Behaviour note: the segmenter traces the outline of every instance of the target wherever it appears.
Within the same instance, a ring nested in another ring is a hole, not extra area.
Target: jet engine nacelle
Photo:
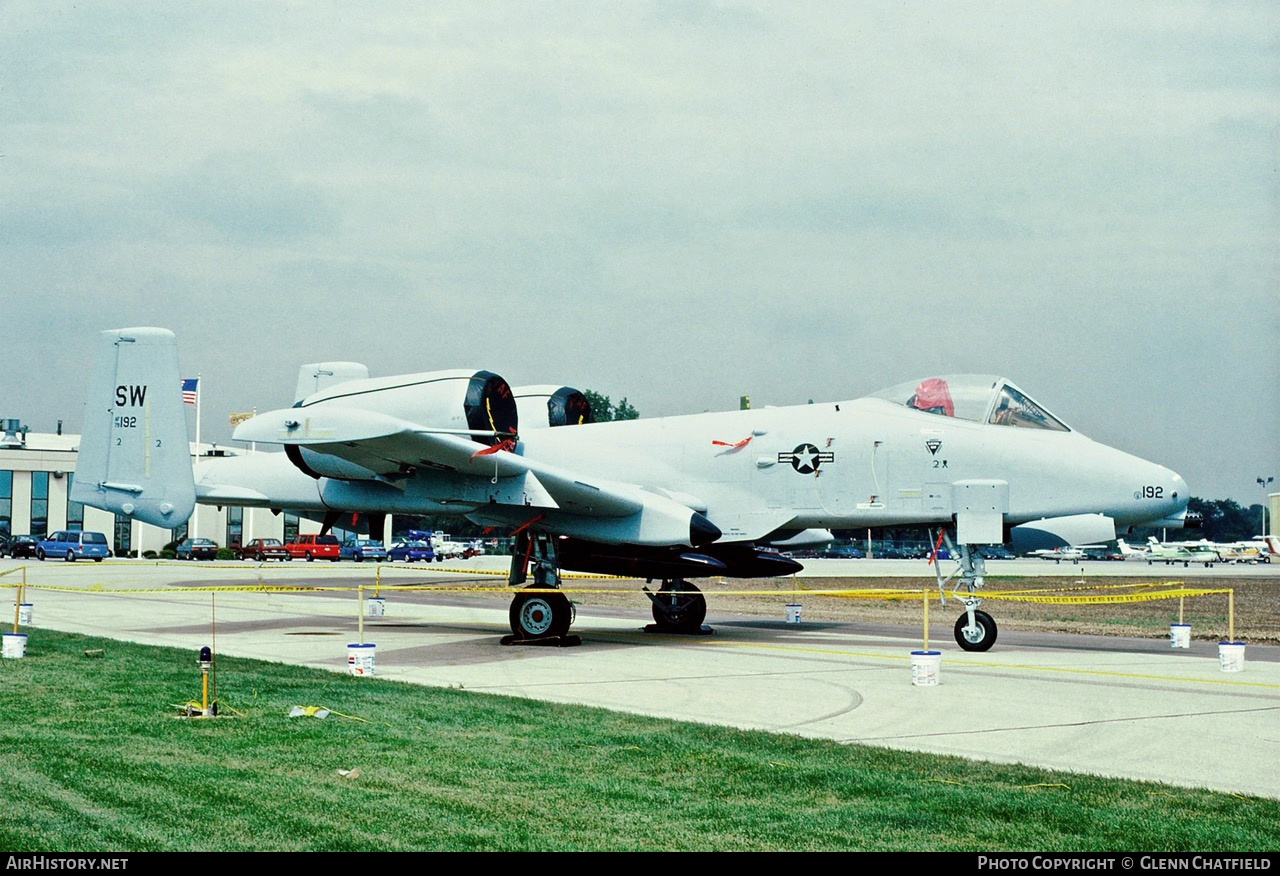
[[[430,429],[468,433],[475,442],[490,446],[517,435],[519,418],[515,397],[508,383],[500,376],[485,370],[451,370],[377,378],[355,379],[331,385],[302,399],[294,405],[300,422],[305,423],[308,413],[329,406],[360,409],[389,416]],[[309,449],[286,445],[286,453],[296,467],[314,478],[371,479],[386,472],[376,472],[346,460]]]
[[[551,427],[586,424],[595,422],[592,407],[583,392],[569,386],[537,385],[514,388],[514,392],[525,428],[541,426],[544,422]]]
[[[335,385],[345,382],[369,378],[368,367],[361,363],[341,361],[303,364],[300,368],[294,397],[297,403],[309,396]]]
[[[1048,550],[1061,547],[1108,542],[1116,539],[1115,523],[1113,519],[1100,514],[1079,514],[1033,521],[1010,528],[1013,553],[1023,554],[1038,550]]]

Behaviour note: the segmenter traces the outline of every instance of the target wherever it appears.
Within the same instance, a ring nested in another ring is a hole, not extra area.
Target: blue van
[[[42,561],[49,557],[61,557],[70,562],[83,558],[90,558],[99,563],[111,554],[106,537],[103,533],[87,531],[58,531],[41,540],[37,546],[36,553],[37,558]]]

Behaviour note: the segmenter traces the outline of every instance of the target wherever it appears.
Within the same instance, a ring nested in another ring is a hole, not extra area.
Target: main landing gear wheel
[[[706,599],[696,586],[684,580],[665,580],[656,594],[645,590],[652,603],[653,625],[646,627],[646,631],[670,633],[709,633],[710,629],[702,626],[706,616]]]
[[[997,627],[993,618],[988,613],[974,610],[974,626],[970,627],[967,612],[959,617],[954,628],[955,639],[962,649],[966,651],[976,652],[987,651],[994,645],[997,637]]]
[[[558,592],[533,593],[517,592],[511,603],[509,617],[512,634],[511,641],[526,643],[565,639],[574,616],[573,606],[563,594]]]

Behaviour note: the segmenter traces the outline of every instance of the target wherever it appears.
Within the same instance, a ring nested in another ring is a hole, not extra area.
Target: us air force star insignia
[[[823,462],[834,462],[834,453],[829,451],[820,451],[812,444],[806,443],[797,446],[792,452],[778,452],[778,462],[789,462],[798,473],[806,474],[815,473]]]

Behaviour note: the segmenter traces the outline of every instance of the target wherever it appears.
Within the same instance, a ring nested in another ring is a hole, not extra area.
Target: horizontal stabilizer
[[[271,504],[271,497],[257,490],[237,485],[219,485],[208,487],[202,485],[197,488],[197,495],[204,504],[265,506]]]

